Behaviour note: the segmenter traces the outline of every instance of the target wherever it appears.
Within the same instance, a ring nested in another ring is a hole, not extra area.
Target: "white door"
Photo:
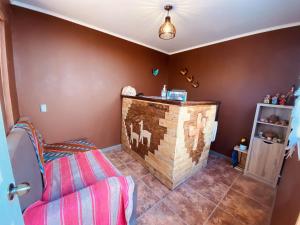
[[[7,146],[6,137],[3,120],[1,108],[0,106],[0,216],[0,224],[7,225],[24,225],[22,213],[20,208],[18,196],[14,195],[13,199],[9,201],[9,186],[13,187],[15,184],[11,165]]]

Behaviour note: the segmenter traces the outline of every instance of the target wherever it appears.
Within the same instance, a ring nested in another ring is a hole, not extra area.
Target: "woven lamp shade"
[[[164,40],[169,40],[174,38],[176,34],[176,30],[175,26],[171,23],[171,19],[170,16],[166,16],[165,21],[161,26],[159,30],[159,37]]]

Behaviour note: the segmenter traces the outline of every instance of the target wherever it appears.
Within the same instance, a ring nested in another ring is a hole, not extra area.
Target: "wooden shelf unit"
[[[287,106],[277,105],[258,103],[257,106],[253,126],[250,142],[246,164],[244,174],[258,180],[263,182],[273,187],[275,187],[277,184],[285,153],[285,149],[288,143],[288,137],[291,130],[290,123],[291,125],[291,113],[294,106]],[[260,121],[261,118],[267,118],[272,115],[277,115],[281,119],[288,121],[288,126],[281,125],[265,122]],[[259,136],[259,132],[265,132],[267,131],[271,131],[277,134],[281,140],[280,144],[277,141],[269,140]]]
[[[289,126],[282,125],[270,123],[265,122],[257,121],[257,123],[271,126],[275,126],[279,127],[288,128]]]

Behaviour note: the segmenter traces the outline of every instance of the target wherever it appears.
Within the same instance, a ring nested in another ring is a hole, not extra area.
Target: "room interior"
[[[294,104],[288,97],[297,95],[290,88],[298,89],[300,82],[300,4],[296,1],[255,1],[247,3],[236,0],[229,4],[224,1],[127,1],[99,1],[90,0],[86,2],[29,0],[0,0],[1,39],[1,107],[12,168],[16,183],[32,179],[29,192],[19,198],[25,224],[207,224],[295,225],[300,223],[300,179],[299,174],[300,164],[296,149],[290,157],[286,157],[286,147],[293,142],[289,138],[298,128],[292,125]],[[70,206],[89,189],[93,198],[83,198],[78,212]],[[167,95],[187,93],[187,100],[176,101]],[[164,35],[164,21],[172,23],[171,32]],[[53,212],[57,201],[70,203],[65,205]],[[241,139],[245,137],[246,151],[241,150]],[[54,170],[61,172],[59,182],[55,180]],[[102,199],[110,199],[110,208],[103,203]],[[79,168],[74,172],[73,163]],[[260,153],[266,148],[269,153]]]

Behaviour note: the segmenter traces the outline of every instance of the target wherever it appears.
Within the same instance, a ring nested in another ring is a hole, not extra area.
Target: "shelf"
[[[257,121],[257,123],[262,124],[273,126],[287,128],[290,126],[276,124],[265,122]]]
[[[248,149],[244,150],[242,150],[238,147],[240,146],[234,146],[234,150],[238,151],[242,153],[248,154]]]
[[[258,103],[258,106],[268,107],[273,108],[288,109],[292,110],[294,107],[295,106],[285,105],[278,105],[270,104],[262,103]]]
[[[284,143],[280,142],[282,143],[266,140],[268,139],[261,138],[257,136],[254,137],[263,141],[268,142],[272,144],[277,144],[284,145]]]

